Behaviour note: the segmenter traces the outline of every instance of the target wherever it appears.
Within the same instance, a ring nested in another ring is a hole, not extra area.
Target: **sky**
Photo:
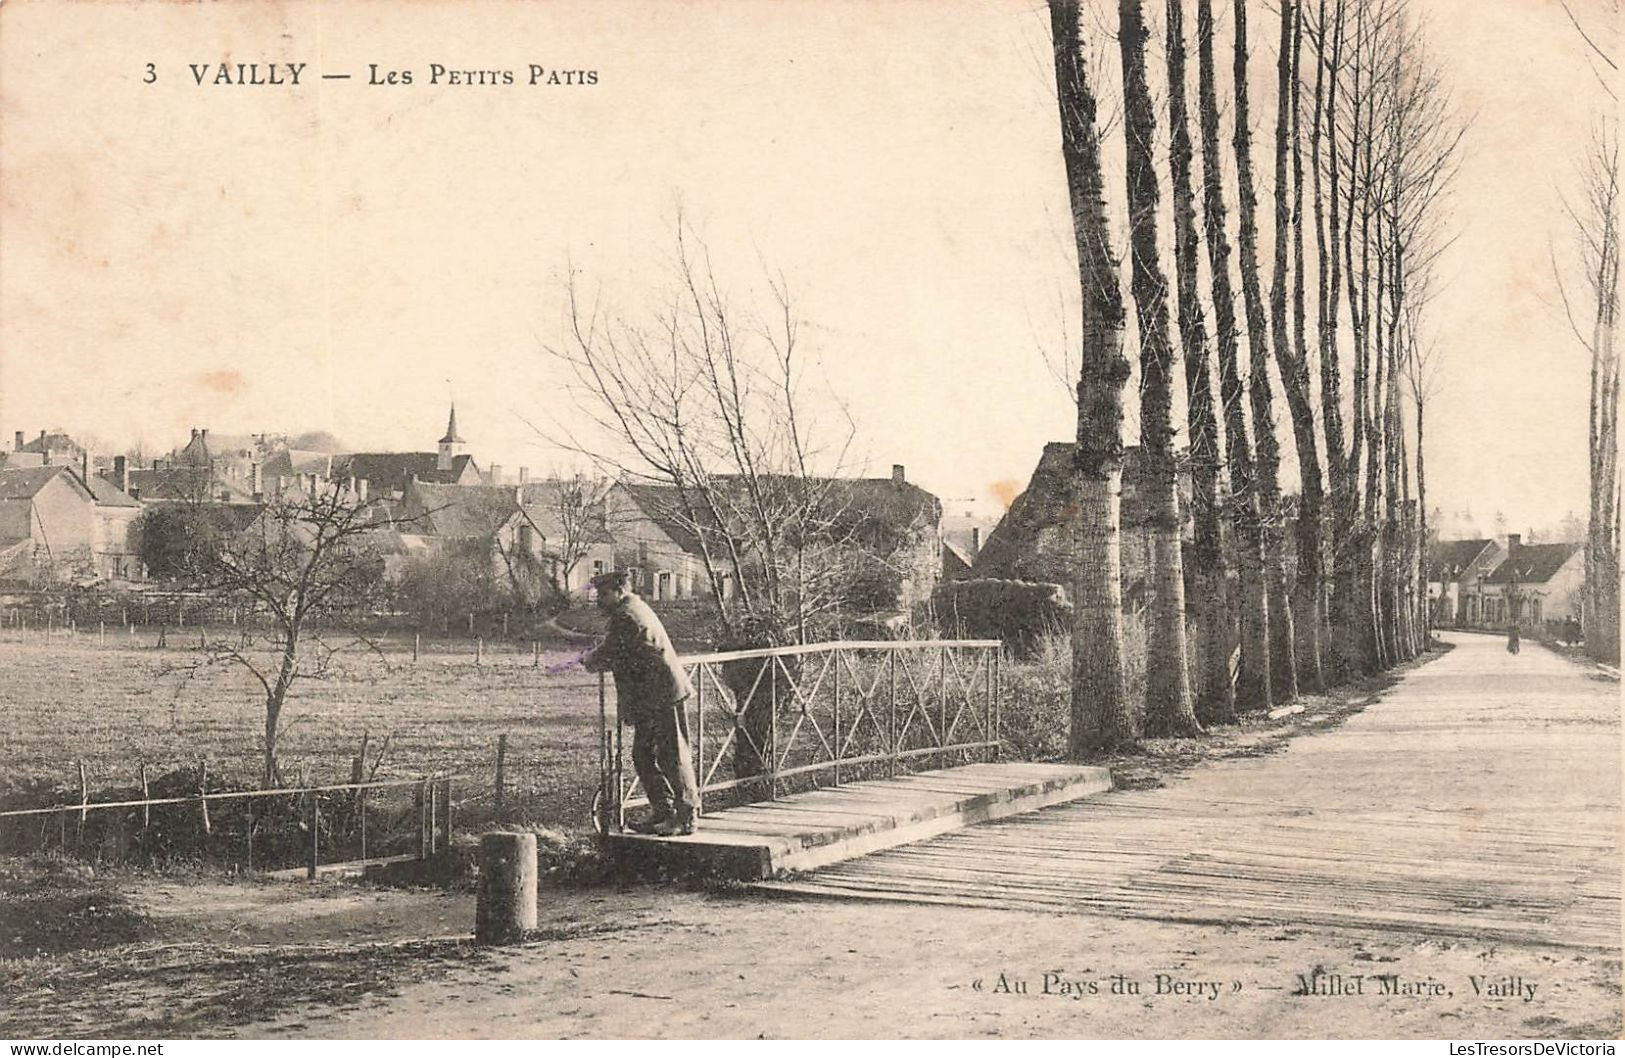
[[[903,463],[910,479],[948,499],[1006,500],[1025,484],[1044,442],[1074,435],[1074,407],[1042,355],[1078,333],[1076,287],[1044,7],[1033,0],[835,0],[825,3],[696,3],[4,4],[0,28],[0,437],[58,427],[156,451],[184,442],[193,425],[224,433],[330,431],[355,450],[431,450],[455,399],[460,429],[480,463],[545,470],[568,461],[533,425],[577,422],[560,366],[543,351],[561,340],[566,272],[630,312],[645,311],[669,261],[679,208],[705,241],[732,296],[760,304],[764,265],[788,280],[816,378],[852,410],[858,462],[877,475]],[[1453,232],[1428,322],[1443,368],[1428,414],[1428,502],[1517,528],[1551,526],[1585,505],[1588,362],[1558,309],[1551,257],[1570,252],[1560,195],[1576,186],[1576,158],[1606,99],[1585,63],[1583,43],[1556,0],[1415,0],[1469,130],[1450,206]],[[1255,168],[1269,174],[1275,24],[1262,3],[1253,8]],[[299,85],[215,83],[224,63],[304,63]],[[512,71],[515,84],[431,84],[434,63],[450,71]],[[1597,37],[1612,39],[1602,0],[1570,0]],[[596,84],[529,84],[531,69],[593,72]],[[1100,16],[1085,28],[1102,58],[1117,46]],[[413,84],[370,84],[372,68],[413,74]]]

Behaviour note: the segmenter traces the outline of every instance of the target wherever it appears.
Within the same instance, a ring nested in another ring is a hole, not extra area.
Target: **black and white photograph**
[[[1623,38],[1617,0],[6,0],[0,7],[0,1035],[16,1054],[163,1053],[184,1041],[376,1041],[617,1040],[1097,1040],[1430,1041],[1468,1055],[1497,1040],[1611,1055],[1623,1021],[1617,302]]]

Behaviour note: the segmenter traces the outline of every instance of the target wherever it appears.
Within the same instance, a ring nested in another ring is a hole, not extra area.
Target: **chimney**
[[[1507,548],[1509,557],[1515,554],[1521,546],[1521,534],[1511,533],[1507,535]]]
[[[122,454],[114,457],[114,474],[115,482],[120,490],[129,493],[129,479],[127,459]]]
[[[81,452],[80,475],[83,483],[88,487],[90,472],[90,460],[88,452]]]
[[[207,440],[207,427],[198,431],[200,439],[206,444]]]
[[[891,480],[896,484],[903,484],[906,482],[905,471],[905,466],[900,464],[894,464],[892,467]]]
[[[513,490],[514,500],[517,505],[523,505],[523,486],[519,485],[514,485]]]
[[[494,485],[499,485],[503,483],[502,478],[502,465],[493,463],[490,468],[491,483]]]
[[[262,465],[257,461],[253,461],[250,466],[250,491],[258,497],[263,494],[263,484]]]
[[[41,429],[39,433],[39,440],[42,450],[43,451],[47,434],[47,430]]]
[[[199,435],[199,430],[195,427],[191,427],[190,434],[191,440],[196,440]]]
[[[529,479],[529,468],[521,465],[518,469],[518,482],[522,485],[528,483]]]
[[[977,526],[971,527],[971,549],[973,557],[979,553],[981,545],[981,527]]]
[[[16,451],[21,451],[24,447],[25,444],[23,431],[19,430],[15,432],[14,446]]]

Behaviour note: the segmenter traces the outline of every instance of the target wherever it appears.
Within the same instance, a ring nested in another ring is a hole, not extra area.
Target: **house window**
[[[533,529],[528,525],[520,525],[518,532],[518,541],[521,552],[527,555],[533,553]]]
[[[663,571],[659,573],[655,591],[655,598],[662,600],[672,598],[672,573]]]
[[[594,577],[595,577],[605,572],[603,560],[593,560],[592,565],[592,572]]]

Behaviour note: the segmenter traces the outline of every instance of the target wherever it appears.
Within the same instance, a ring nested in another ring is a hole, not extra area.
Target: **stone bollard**
[[[479,880],[476,915],[475,940],[483,944],[505,944],[520,941],[525,931],[537,928],[537,843],[535,834],[496,832],[482,835],[479,848]]]

